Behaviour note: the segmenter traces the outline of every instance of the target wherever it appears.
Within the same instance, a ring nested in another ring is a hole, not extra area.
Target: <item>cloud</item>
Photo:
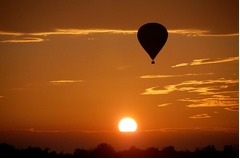
[[[210,30],[206,30],[194,29],[177,29],[175,30],[168,30],[169,33],[182,35],[194,37],[196,36],[215,37],[220,37],[224,36],[224,37],[228,36],[226,37],[231,36],[236,36],[240,35],[238,33],[224,34],[212,34]]]
[[[32,128],[28,128],[24,129],[25,128],[21,129],[0,129],[0,131],[22,131],[34,133],[68,133],[72,132],[77,133],[108,133],[113,132],[115,131],[105,130],[106,131],[102,130],[44,130]]]
[[[151,87],[144,90],[146,91],[141,94],[144,95],[160,95],[169,94],[175,92],[179,92],[194,93],[196,94],[194,98],[190,98],[176,99],[179,101],[189,103],[185,105],[190,108],[207,107],[223,107],[227,110],[232,111],[238,111],[239,104],[238,89],[238,83],[239,83],[238,79],[231,80],[222,78],[218,79],[212,80],[194,80],[184,81],[180,83],[168,85],[164,86],[163,89],[159,89],[159,86]]]
[[[10,32],[0,31],[0,35],[3,36],[19,36],[27,34],[26,33],[12,32]]]
[[[177,64],[171,67],[175,68],[173,67],[179,67],[188,66],[190,64],[188,63],[179,63],[181,64]]]
[[[234,97],[223,95],[214,95],[212,96],[207,98],[193,99],[187,98],[183,99],[179,99],[179,101],[194,103],[192,104],[187,105],[187,107],[195,108],[198,107],[232,107],[238,107],[239,104],[238,101],[239,98],[238,97]]]
[[[220,58],[212,59],[208,58],[200,59],[196,59],[191,62],[187,63],[183,63],[177,64],[171,67],[175,68],[177,67],[192,66],[200,65],[213,64],[223,63],[237,61],[239,60],[239,57],[226,57],[224,58]]]
[[[238,128],[233,128],[217,127],[181,127],[177,128],[165,128],[153,129],[141,130],[138,131],[142,132],[164,132],[162,133],[169,132],[174,132],[189,131],[187,132],[191,131],[195,131],[208,132],[206,131],[211,132],[216,132],[233,133],[237,133],[238,135]],[[207,116],[205,117],[209,116],[209,118],[212,117],[207,114],[203,115],[204,114],[198,114],[198,116],[202,115],[202,117]],[[202,119],[200,118],[191,118],[194,119]]]
[[[229,111],[239,111],[239,106],[235,106],[231,107],[226,107],[225,109]]]
[[[29,33],[11,32],[6,32],[0,31],[0,36],[9,36],[13,37],[13,39],[3,40],[0,42],[5,43],[21,43],[38,42],[42,42],[47,40],[44,39],[39,37],[45,36],[43,37],[54,35],[80,35],[99,34],[116,34],[127,35],[136,34],[137,30],[123,30],[105,29],[56,29],[56,30],[49,32],[35,32]],[[94,40],[94,38],[90,37],[92,38],[88,38],[88,40]],[[21,37],[22,38],[17,38],[17,37]],[[32,37],[29,37],[30,36]]]
[[[179,77],[192,76],[207,75],[211,75],[214,73],[200,73],[198,74],[187,74],[173,75],[146,75],[140,76],[140,78],[144,79],[148,79],[163,78],[168,78]]]
[[[116,29],[101,29],[103,28],[95,29],[68,29],[58,28],[53,31],[45,32],[32,32],[28,33],[24,32],[10,32],[0,31],[0,35],[7,35],[18,36],[27,35],[38,36],[57,35],[83,35],[100,33],[117,34],[136,34],[138,30]],[[173,30],[169,29],[168,32],[170,34],[180,35],[189,36],[239,36],[239,34],[238,33],[226,34],[210,34],[212,33],[208,30],[192,29],[177,29]]]
[[[207,132],[205,131],[213,132],[217,132],[234,133],[238,133],[238,128],[234,128],[216,127],[178,127],[174,128],[164,128],[146,129],[142,129],[138,131],[141,132],[164,132],[162,133],[171,132],[192,131],[198,131]],[[22,128],[16,129],[10,129],[6,128],[8,129],[0,129],[0,131],[20,132],[24,132],[39,133],[73,133],[71,132],[78,133],[87,133],[85,134],[94,133],[113,133],[117,131],[111,130],[49,130],[30,128],[26,128],[20,129]]]
[[[174,86],[168,85],[170,86],[166,86],[164,87],[165,89],[160,90],[162,89],[155,89],[159,87],[158,86],[152,87],[145,89],[145,92],[142,93],[142,95],[155,95],[164,94],[168,94],[176,90]]]
[[[80,35],[99,34],[112,34],[131,35],[135,35],[137,32],[137,30],[133,30],[113,29],[62,29],[58,28],[60,29],[55,29],[54,31],[42,32],[10,32],[0,31],[0,36],[14,36],[15,39],[5,40],[4,40],[0,42],[7,43],[18,43],[37,42],[41,42],[46,41],[38,36],[42,36],[59,35]],[[238,33],[232,34],[211,34],[210,31],[205,30],[191,29],[179,29],[177,30],[168,30],[169,34],[181,35],[186,36],[234,36],[238,36]],[[183,63],[175,66],[176,67],[184,66],[186,65],[190,65],[187,63]],[[24,37],[20,39],[16,39],[17,36],[24,36]],[[34,36],[32,37],[28,38],[30,37],[28,36]],[[92,38],[89,39],[93,40]]]
[[[32,43],[41,42],[45,41],[45,40],[41,38],[31,37],[25,37],[27,38],[16,39],[12,39],[0,41],[3,43]]]
[[[80,83],[85,81],[81,80],[51,80],[53,81],[48,81],[52,84],[57,85],[65,84],[76,83]]]
[[[188,118],[195,119],[203,119],[212,117],[207,114],[197,114],[199,115],[195,115]]]
[[[5,43],[18,43],[41,42],[46,41],[45,39],[38,37],[41,36],[60,35],[80,35],[99,34],[111,34],[130,35],[135,35],[137,32],[137,30],[133,30],[113,29],[55,29],[54,31],[42,32],[10,32],[0,31],[0,36],[10,36],[15,38],[11,39],[3,40],[0,42]],[[205,30],[191,29],[180,29],[176,30],[168,30],[169,34],[172,34],[185,36],[189,37],[189,36],[193,37],[198,36],[238,36],[238,33],[232,34],[211,34],[210,31]],[[188,63],[182,63],[180,64],[174,66],[177,67],[189,65]],[[88,38],[88,40],[93,40],[93,38]],[[22,36],[22,38],[16,38],[16,37],[20,37],[18,36]]]
[[[162,104],[159,104],[158,107],[163,107],[173,104],[171,103],[166,103]]]
[[[0,31],[0,35],[17,36],[41,36],[58,35],[80,35],[97,34],[122,34],[126,35],[131,34],[136,34],[137,32],[137,30],[127,30],[109,29],[55,29],[57,30],[46,32],[35,32],[29,33],[11,32],[6,32]]]
[[[176,84],[168,85],[163,88],[165,89],[157,89],[158,87],[159,86],[151,87],[144,90],[146,91],[141,94],[144,95],[153,95],[164,94],[168,94],[175,91],[183,91],[191,93],[194,92],[199,94],[202,95],[216,94],[216,92],[220,90],[228,87],[228,85],[237,84],[238,84],[238,80],[228,80],[221,78],[222,79],[210,80],[192,80],[186,81]]]

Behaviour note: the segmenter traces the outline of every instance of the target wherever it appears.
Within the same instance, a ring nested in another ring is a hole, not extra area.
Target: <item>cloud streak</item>
[[[192,80],[186,81],[176,84],[168,85],[163,88],[165,89],[158,89],[157,90],[158,86],[148,88],[141,94],[144,95],[153,95],[164,94],[168,94],[175,91],[182,91],[200,93],[198,94],[205,95],[214,94],[217,92],[213,92],[225,88],[229,87],[227,86],[233,84],[238,84],[238,80],[230,80],[224,79],[220,78],[222,79],[210,80]]]
[[[164,132],[162,133],[169,132],[173,132],[192,131],[210,132],[218,132],[233,133],[237,133],[238,135],[238,128],[233,128],[217,127],[191,127],[187,128],[181,127],[183,128],[163,128],[155,129],[141,130],[138,131],[142,132]],[[206,117],[210,115],[207,114],[198,114],[199,117],[204,117],[204,116]],[[191,118],[193,119],[197,119],[197,118]],[[202,119],[203,118],[199,118],[198,119]]]
[[[81,80],[53,80],[48,82],[52,83],[50,84],[57,85],[66,84],[77,83],[81,83],[85,81]]]
[[[146,75],[140,76],[140,78],[145,79],[149,79],[164,78],[170,78],[179,77],[192,76],[207,75],[211,75],[214,73],[200,73],[198,74],[186,74],[172,75]]]
[[[238,102],[238,97],[234,97],[223,95],[212,95],[211,97],[198,99],[192,99],[188,98],[184,99],[179,99],[179,101],[188,102],[193,103],[188,105],[186,106],[188,107],[194,108],[199,107],[229,107],[229,109],[232,108],[238,107],[239,103]]]
[[[225,110],[232,111],[239,111],[239,106],[235,106],[231,107],[226,107]]]
[[[42,36],[59,35],[80,35],[99,34],[112,34],[131,35],[135,35],[137,32],[137,30],[131,30],[111,29],[62,29],[58,28],[60,29],[55,29],[54,31],[44,32],[34,32],[30,33],[22,32],[8,32],[0,31],[0,36],[13,36],[16,38],[14,39],[4,40],[0,41],[6,43],[18,43],[37,42],[41,42],[46,41],[38,36]],[[172,29],[168,30],[169,34],[180,35],[189,37],[202,36],[238,36],[238,33],[230,34],[211,34],[211,32],[207,30],[191,29],[183,29],[171,30]],[[18,39],[16,39],[19,36],[24,36],[24,38]],[[37,37],[26,38],[29,36],[35,36]]]
[[[210,30],[206,30],[194,29],[178,29],[174,30],[168,30],[169,33],[183,35],[193,37],[197,36],[212,37],[223,37],[236,36],[240,35],[238,33],[226,34],[212,34]]]
[[[123,35],[136,34],[137,32],[137,30],[123,30],[105,29],[55,29],[57,30],[46,32],[35,32],[29,33],[11,32],[6,32],[0,31],[0,35],[11,36],[41,36],[58,35],[80,35],[97,34],[125,34]]]
[[[229,79],[219,78],[221,79],[209,80],[194,80],[184,81],[180,83],[168,85],[164,86],[161,90],[158,86],[148,88],[141,94],[144,95],[164,95],[169,94],[174,92],[178,92],[195,93],[195,98],[188,98],[178,99],[178,101],[187,103],[186,106],[190,108],[207,107],[222,107],[230,111],[238,111],[239,104],[238,89],[238,83],[239,83],[238,79],[231,80]]]
[[[0,35],[10,35],[14,36],[29,35],[38,36],[57,35],[83,35],[100,33],[117,34],[136,34],[137,32],[137,30],[110,29],[64,29],[58,28],[60,29],[55,29],[54,31],[44,32],[23,33],[19,32],[8,32],[0,31]],[[208,30],[190,29],[179,29],[173,30],[169,29],[167,33],[174,34],[188,36],[236,36],[240,35],[238,33],[228,34],[210,34],[212,33]]]
[[[41,38],[31,37],[25,37],[27,38],[15,39],[6,40],[0,41],[3,43],[36,43],[45,41],[45,40]]]
[[[197,59],[193,60],[192,62],[184,63],[177,64],[171,67],[174,68],[188,66],[206,65],[211,64],[216,64],[229,62],[238,61],[239,59],[239,57],[224,57],[226,58],[222,58],[210,59],[211,58]]]
[[[91,133],[108,133],[113,132],[115,131],[105,130],[107,131],[101,130],[44,130],[32,128],[28,128],[24,129],[0,129],[0,131],[22,131],[34,133],[88,133],[86,134]]]
[[[195,119],[202,119],[211,118],[211,116],[207,114],[197,114],[199,115],[195,115],[188,118]]]
[[[159,104],[158,107],[165,107],[172,104],[173,103],[166,103],[162,104]]]

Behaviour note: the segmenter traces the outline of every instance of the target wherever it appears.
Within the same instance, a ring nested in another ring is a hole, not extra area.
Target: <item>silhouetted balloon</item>
[[[152,64],[156,63],[154,61],[154,60],[157,55],[162,48],[165,44],[167,40],[168,36],[168,33],[166,28],[162,25],[157,23],[147,23],[140,27],[137,34],[138,39],[140,43],[146,52],[148,53],[152,60]]]

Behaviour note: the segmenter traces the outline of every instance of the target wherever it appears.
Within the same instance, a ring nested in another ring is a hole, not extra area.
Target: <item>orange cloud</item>
[[[199,115],[195,115],[188,118],[195,119],[203,119],[212,117],[207,114],[197,114]]]
[[[176,84],[168,85],[163,88],[165,89],[157,89],[158,87],[159,86],[151,87],[144,90],[146,91],[141,94],[143,95],[153,95],[164,94],[168,94],[175,91],[183,91],[187,92],[192,93],[192,92],[197,93],[201,95],[204,95],[217,94],[219,90],[225,89],[230,85],[234,84],[238,84],[238,80],[228,80],[221,78],[222,79],[210,80],[202,80],[196,81],[198,80],[192,80],[186,81]]]
[[[0,41],[3,43],[22,43],[37,42],[41,42],[46,41],[42,38],[38,38],[43,36],[58,35],[80,35],[99,34],[118,34],[127,35],[136,34],[137,30],[123,30],[105,29],[56,29],[55,31],[45,32],[37,32],[29,33],[11,32],[4,32],[0,31],[0,36],[13,36],[14,39],[9,39]],[[93,40],[93,38],[88,38],[88,40]],[[23,38],[18,38],[20,36]],[[30,36],[32,37],[29,37]]]
[[[194,99],[187,98],[185,99],[179,99],[179,101],[188,102],[194,103],[192,104],[187,105],[187,107],[192,107],[190,108],[199,107],[238,107],[239,103],[238,102],[238,97],[234,97],[221,95],[214,95],[208,98]]]
[[[212,34],[211,31],[207,30],[193,29],[177,29],[175,30],[168,30],[168,32],[174,34],[178,34],[188,36],[206,36],[215,37],[230,36],[236,36],[240,35],[238,33],[226,34]]]
[[[238,89],[237,87],[239,83],[237,79],[235,80],[229,80],[221,78],[222,79],[210,80],[198,80],[200,81],[195,80],[185,81],[177,84],[167,85],[162,88],[164,89],[158,89],[158,86],[152,87],[145,89],[145,92],[142,93],[142,95],[162,95],[167,94],[178,91],[179,92],[195,93],[198,95],[194,98],[190,98],[178,99],[178,101],[185,102],[189,103],[185,106],[192,108],[203,107],[225,107],[226,110],[234,111],[238,111],[239,104]],[[165,106],[164,104],[162,105],[158,105],[161,106]]]
[[[40,36],[57,35],[80,35],[97,34],[101,34],[99,33],[106,34],[136,34],[137,32],[137,30],[124,30],[106,29],[56,29],[55,31],[45,32],[37,32],[29,33],[11,32],[1,32],[0,30],[0,35],[17,36]]]
[[[48,81],[52,84],[57,85],[63,84],[76,83],[80,83],[85,81],[81,80],[51,80],[53,81]]]
[[[158,107],[164,107],[169,105],[173,103],[165,103],[163,104],[159,104]]]
[[[225,109],[229,111],[239,111],[239,106],[235,106],[231,107],[226,107]]]
[[[24,37],[26,38],[16,39],[12,39],[0,41],[3,43],[31,43],[42,42],[45,40],[41,38],[31,37]]]
[[[138,30],[130,30],[112,29],[70,29],[57,28],[56,30],[47,32],[34,32],[30,33],[18,32],[8,32],[0,31],[0,35],[15,36],[39,36],[58,35],[84,35],[100,33],[115,34],[123,34],[127,35],[132,34],[136,34]],[[190,29],[177,29],[175,30],[168,30],[168,33],[172,34],[188,36],[236,36],[240,35],[238,33],[228,34],[210,34],[212,33],[208,30]]]
[[[14,38],[12,39],[3,40],[0,42],[5,43],[25,43],[42,42],[46,40],[42,38],[39,38],[39,36],[61,35],[80,35],[99,34],[112,34],[131,35],[135,35],[137,32],[137,30],[131,30],[111,29],[55,29],[57,30],[46,32],[34,32],[30,33],[18,32],[8,32],[0,31],[0,36],[13,36]],[[193,29],[182,29],[180,30],[169,30],[167,31],[171,34],[187,36],[234,36],[238,36],[238,33],[232,34],[211,34],[210,31],[205,30]],[[192,65],[188,63],[182,63],[171,67],[180,67],[190,65]],[[16,38],[17,36],[18,37],[21,36],[24,38]],[[88,38],[88,40],[93,40],[93,38]],[[199,61],[195,61],[193,62],[197,62]],[[30,38],[28,37],[31,36]]]
[[[207,75],[211,75],[214,73],[203,73],[195,74],[191,73],[193,74],[186,74],[172,75],[146,75],[140,76],[140,78],[145,79],[149,79],[162,78],[166,78],[179,77],[192,76]]]
[[[209,59],[211,58],[197,59],[196,59],[191,62],[187,63],[183,63],[177,64],[171,67],[175,68],[177,67],[192,66],[200,65],[213,64],[223,63],[237,61],[239,60],[239,57],[225,57],[226,58]]]

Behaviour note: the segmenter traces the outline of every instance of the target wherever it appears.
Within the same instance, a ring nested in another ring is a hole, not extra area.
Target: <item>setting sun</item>
[[[122,132],[135,132],[137,129],[137,124],[135,120],[131,118],[127,117],[122,119],[121,119],[118,125],[119,131]]]

